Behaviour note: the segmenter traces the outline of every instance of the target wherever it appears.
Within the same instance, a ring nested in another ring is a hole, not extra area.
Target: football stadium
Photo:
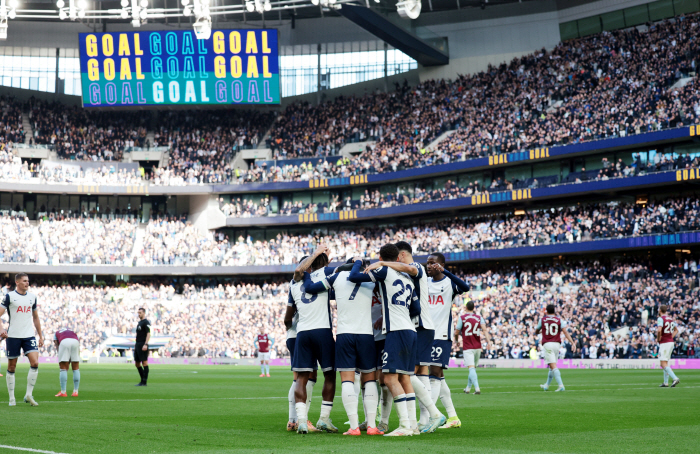
[[[0,383],[0,411],[8,425],[0,440],[0,452],[47,454],[365,452],[582,453],[700,453],[700,109],[700,0],[0,0]]]

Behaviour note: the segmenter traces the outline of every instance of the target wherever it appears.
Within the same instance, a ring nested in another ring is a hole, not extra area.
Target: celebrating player
[[[469,301],[466,306],[467,312],[461,316],[457,323],[457,328],[456,339],[461,333],[463,348],[463,356],[469,371],[467,387],[463,391],[469,395],[472,384],[475,388],[475,394],[479,396],[480,392],[476,370],[482,350],[481,335],[483,332],[488,350],[490,343],[490,337],[483,321],[482,317],[474,312],[474,305],[473,301]]]
[[[419,426],[414,412],[409,411],[409,417],[414,434],[429,432],[436,430],[429,427],[430,418],[438,418],[442,419],[441,425],[446,419],[437,409],[432,398],[429,377],[429,368],[431,361],[431,350],[435,332],[433,321],[430,315],[428,292],[428,280],[424,267],[413,260],[411,245],[404,241],[400,241],[395,244],[399,252],[398,261],[379,261],[367,267],[369,271],[385,266],[398,272],[407,274],[413,281],[414,295],[418,300],[420,308],[420,313],[413,317],[414,324],[416,331],[416,363],[414,367],[414,374],[410,376],[412,388],[421,405],[421,425]]]
[[[415,396],[410,377],[414,374],[417,346],[415,326],[411,318],[420,314],[421,308],[419,298],[414,292],[412,280],[405,275],[387,266],[381,266],[375,269],[367,268],[364,273],[357,271],[350,274],[350,282],[371,282],[379,283],[383,311],[382,327],[386,335],[384,350],[382,357],[382,371],[384,375],[384,382],[391,392],[399,415],[400,427],[385,436],[410,436],[414,434],[409,414],[415,415]],[[380,249],[380,260],[384,263],[397,261],[399,254],[398,246],[388,243]],[[432,432],[446,419],[437,411],[437,416],[431,417],[425,431]]]
[[[542,344],[546,362],[550,369],[548,373],[548,378],[546,383],[539,386],[545,391],[547,391],[552,380],[555,379],[558,385],[556,392],[565,391],[560,372],[557,366],[558,355],[561,344],[561,334],[563,333],[572,346],[572,351],[576,352],[576,346],[566,328],[566,322],[562,321],[559,317],[555,315],[555,308],[553,304],[549,304],[546,308],[547,313],[538,323],[536,329],[535,334],[542,332]]]
[[[270,377],[269,371],[270,349],[274,344],[274,339],[266,334],[262,326],[261,325],[260,331],[255,340],[255,344],[258,351],[258,358],[260,361],[261,368],[261,372],[260,377]]]
[[[8,361],[6,381],[9,395],[9,406],[16,406],[14,391],[15,387],[15,373],[17,360],[22,352],[29,358],[30,368],[27,378],[27,386],[24,401],[32,406],[39,406],[32,396],[38,373],[38,348],[43,347],[43,337],[37,304],[37,296],[28,291],[29,281],[27,273],[18,273],[15,277],[16,289],[6,294],[0,309],[0,317],[7,311],[9,318],[9,326],[7,332],[0,321],[0,338],[6,338],[6,344]],[[34,333],[35,328],[39,338],[38,345]]]
[[[79,361],[80,363],[80,346],[79,339],[76,333],[70,330],[64,328],[57,331],[54,336],[54,344],[58,351],[58,358],[60,371],[59,376],[61,391],[54,397],[67,397],[66,389],[67,385],[68,370],[69,364],[72,366],[74,387],[72,397],[78,397],[80,380]]]
[[[670,387],[674,387],[680,383],[680,381],[671,368],[669,364],[674,347],[674,337],[678,334],[678,330],[675,321],[667,315],[668,309],[667,305],[661,305],[659,309],[660,314],[657,320],[657,341],[659,344],[659,355],[660,365],[664,372],[664,380],[660,387],[669,387],[668,380],[670,376],[673,380]]]
[[[293,371],[297,372],[295,395],[295,404],[298,420],[297,433],[308,433],[307,416],[307,384],[313,371],[317,370],[317,363],[320,363],[324,376],[323,399],[320,418],[315,426],[320,430],[331,432],[338,432],[330,418],[336,386],[335,361],[335,345],[331,325],[330,299],[327,293],[316,295],[307,295],[303,283],[304,273],[311,269],[311,279],[317,281],[331,274],[335,269],[325,267],[330,262],[327,254],[328,248],[322,244],[313,254],[300,263],[294,273],[294,278],[290,288],[293,305],[287,308],[284,321],[287,328],[291,327],[294,314],[298,312],[297,338],[293,360]]]
[[[139,321],[136,330],[136,336],[134,350],[134,363],[141,377],[141,382],[134,386],[147,386],[147,382],[149,373],[148,359],[149,353],[149,343],[151,335],[150,322],[145,318],[146,310],[143,308],[138,308],[138,315]]]
[[[451,397],[451,392],[444,378],[444,370],[448,368],[452,346],[452,306],[454,298],[459,294],[469,291],[469,286],[462,280],[444,268],[445,264],[445,256],[440,253],[434,253],[429,256],[427,261],[428,289],[431,316],[435,325],[435,334],[431,351],[430,384],[432,391],[432,398],[435,403],[440,398],[448,414],[447,422],[439,428],[458,428],[462,426],[454,408]]]
[[[312,295],[333,290],[337,305],[336,368],[340,373],[341,381],[342,400],[350,421],[350,429],[344,435],[361,436],[358,417],[358,396],[354,385],[355,371],[359,370],[361,374],[361,382],[368,435],[383,435],[383,432],[378,430],[375,423],[378,400],[378,392],[376,384],[376,369],[375,344],[372,323],[372,297],[375,284],[371,282],[353,283],[348,280],[352,272],[359,274],[364,263],[358,256],[355,260],[351,271],[341,271],[313,284],[309,275],[305,275],[304,282],[305,292]]]

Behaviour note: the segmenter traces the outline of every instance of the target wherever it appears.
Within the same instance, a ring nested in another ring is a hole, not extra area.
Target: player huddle
[[[456,324],[457,332],[453,336],[452,303],[456,295],[469,291],[468,284],[445,269],[445,259],[442,253],[431,253],[425,267],[414,261],[410,244],[403,241],[383,246],[379,252],[380,260],[372,264],[358,256],[339,267],[329,267],[329,250],[324,244],[299,263],[290,286],[285,322],[287,329],[287,347],[291,354],[294,379],[289,391],[289,421],[286,428],[302,434],[315,431],[338,432],[330,417],[336,389],[336,371],[340,372],[342,401],[349,419],[350,428],[344,435],[360,436],[363,429],[369,435],[408,436],[462,426],[452,403],[450,390],[444,378],[444,371],[448,368],[453,339],[462,338],[465,365],[469,368],[468,383],[464,391],[469,394],[473,385],[476,394],[481,394],[476,371],[482,350],[482,334],[488,349],[490,338],[482,318],[474,311],[474,303],[470,301]],[[576,348],[563,320],[555,314],[555,305],[547,305],[545,316],[537,323],[536,334],[542,333],[542,346],[549,369],[546,384],[540,385],[546,392],[553,380],[557,382],[557,392],[565,390],[557,364],[562,334]],[[667,314],[667,306],[661,306],[657,337],[661,347],[661,365],[664,370],[664,388],[672,378],[672,388],[680,382],[668,365],[677,329]],[[316,427],[308,420],[308,413],[319,366],[324,377],[321,412]],[[366,421],[360,423],[358,415],[359,393],[354,376],[358,372]],[[387,425],[393,404],[399,416],[399,427],[389,433]],[[337,307],[337,332],[334,340],[330,300],[335,300]],[[447,413],[447,418],[435,407],[439,397]],[[416,399],[419,403],[420,417],[416,413]]]
[[[289,392],[290,414],[288,429],[303,433],[314,431],[338,432],[329,417],[332,408],[336,385],[336,371],[340,372],[342,399],[351,427],[344,435],[360,435],[363,428],[370,435],[386,435],[392,404],[398,413],[400,426],[385,436],[404,436],[433,432],[439,428],[461,427],[461,423],[454,409],[449,388],[444,378],[444,370],[448,367],[452,343],[452,301],[456,295],[470,290],[465,282],[444,269],[445,260],[443,254],[435,253],[428,259],[427,268],[413,260],[411,246],[405,242],[384,245],[379,251],[380,261],[372,264],[358,257],[337,268],[329,267],[328,247],[320,246],[311,257],[304,258],[296,269],[290,287],[285,323],[288,329],[287,345],[292,357],[292,368],[295,380]],[[315,427],[308,420],[309,403],[319,365],[324,376],[323,399],[320,417]],[[358,419],[358,393],[355,388],[355,371],[359,371],[366,421],[361,424]],[[330,299],[337,303],[337,336],[333,338]],[[439,396],[447,413],[447,418],[435,407]],[[381,400],[379,424],[375,424],[377,408]],[[420,406],[420,418],[416,413],[416,399]],[[479,336],[477,330],[468,334]]]

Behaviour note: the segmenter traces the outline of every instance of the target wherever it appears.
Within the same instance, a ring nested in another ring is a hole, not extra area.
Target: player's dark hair
[[[475,306],[473,302],[474,301],[471,301],[467,302],[466,306],[469,311],[473,311]]]
[[[307,255],[305,256],[304,256],[299,260],[298,264],[300,264],[310,256]]]
[[[399,251],[398,247],[394,244],[389,243],[381,247],[379,254],[382,260],[387,261],[396,261],[399,255]]]
[[[15,281],[19,281],[21,279],[25,277],[28,277],[28,275],[29,274],[21,272],[23,273],[17,273],[15,276]]]
[[[321,253],[320,255],[315,258],[311,265],[311,268],[315,270],[322,268],[328,265],[329,261],[328,257],[325,253]]]
[[[404,241],[398,241],[395,245],[400,253],[400,251],[405,251],[412,255],[412,252],[413,254],[411,245],[408,242]]]
[[[548,304],[546,307],[546,312],[549,314],[554,314],[555,312],[555,306],[552,304]]]
[[[433,252],[435,253],[431,253],[430,255],[437,258],[438,263],[444,265],[446,261],[445,257],[442,253],[438,252]]]
[[[142,311],[145,313],[146,313],[146,309],[142,307],[141,307],[137,310]]]
[[[668,309],[667,305],[661,305],[659,308],[659,312],[661,313],[665,313],[669,310]]]

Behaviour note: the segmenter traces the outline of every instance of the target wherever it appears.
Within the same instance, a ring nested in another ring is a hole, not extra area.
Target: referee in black
[[[134,386],[147,386],[147,383],[149,371],[148,361],[149,349],[149,343],[151,335],[150,323],[146,318],[146,310],[143,308],[139,308],[138,313],[139,321],[137,325],[134,352],[134,361],[137,369],[141,377],[141,382]]]

